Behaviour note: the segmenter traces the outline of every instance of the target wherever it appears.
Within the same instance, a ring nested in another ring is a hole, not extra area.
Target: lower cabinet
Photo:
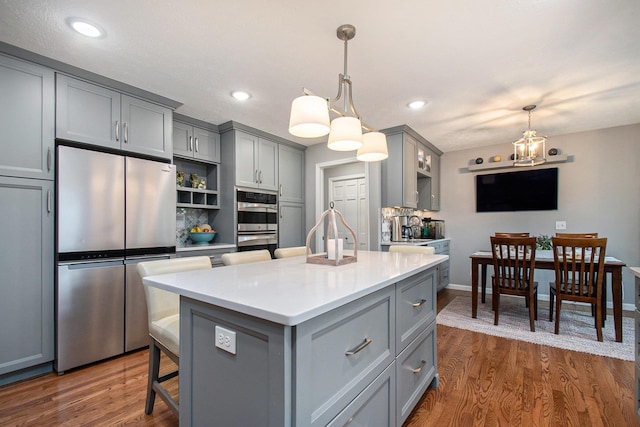
[[[254,317],[183,297],[181,301],[181,393],[180,424],[185,426],[208,425],[242,425],[341,426],[346,425],[401,426],[430,385],[437,386],[437,356],[435,307],[437,269],[434,267],[295,326],[283,326]],[[234,334],[237,350],[233,353],[217,348],[216,327],[221,327]]]
[[[0,343],[0,385],[20,378],[9,378],[12,373],[54,361],[54,215],[53,211],[54,195],[54,181],[4,177],[0,175],[0,216],[4,219],[0,223],[0,232],[3,242],[0,259],[0,294]],[[51,365],[45,370],[50,371]]]

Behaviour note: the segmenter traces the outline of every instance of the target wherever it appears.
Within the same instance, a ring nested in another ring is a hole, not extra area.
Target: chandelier
[[[514,150],[513,160],[514,162],[514,166],[533,166],[543,164],[546,160],[546,136],[536,136],[536,130],[531,130],[531,111],[535,109],[537,105],[528,105],[522,108],[523,110],[528,112],[528,129],[523,132],[523,137],[518,140],[513,142]]]
[[[289,131],[292,135],[305,138],[312,138],[319,137],[329,134],[328,141],[328,148],[337,151],[348,151],[357,150],[357,159],[361,161],[378,161],[386,159],[388,155],[386,136],[382,133],[363,123],[353,103],[352,94],[352,83],[347,71],[347,51],[348,41],[355,37],[355,26],[346,24],[337,28],[337,37],[344,42],[344,72],[339,75],[339,83],[337,96],[332,99],[317,96],[307,89],[303,89],[303,95],[293,100],[290,114]],[[339,116],[330,121],[330,111]],[[337,107],[342,99],[343,108]]]

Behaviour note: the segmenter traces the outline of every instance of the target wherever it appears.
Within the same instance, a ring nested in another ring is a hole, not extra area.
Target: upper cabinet
[[[173,125],[173,152],[175,157],[190,159],[206,162],[220,163],[220,137],[218,133],[205,128],[174,120]]]
[[[54,180],[54,112],[55,105],[54,72],[50,69],[5,56],[0,55],[0,130],[0,175],[17,177]]]
[[[387,137],[389,154],[388,158],[382,162],[382,207],[401,207],[425,210],[440,210],[440,157],[442,152],[427,140],[409,127],[405,125],[383,130]]]
[[[242,131],[234,130],[232,136],[235,149],[235,182],[237,186],[256,188],[277,191],[278,189],[278,144],[270,140],[251,134]]]
[[[279,171],[278,175],[279,187],[279,200],[289,202],[304,203],[304,174],[305,162],[304,151],[296,148],[281,144],[279,147]]]
[[[162,158],[171,159],[173,154],[172,147],[172,112],[169,108],[120,93],[107,88],[59,74],[56,77],[56,137],[58,138],[132,152]]]

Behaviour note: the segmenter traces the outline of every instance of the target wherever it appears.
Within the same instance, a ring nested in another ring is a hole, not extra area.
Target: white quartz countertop
[[[448,259],[448,255],[434,255],[395,253],[372,251],[357,251],[358,262],[337,266],[306,263],[306,257],[302,256],[245,264],[147,277],[143,279],[144,283],[194,299],[284,325],[296,325],[434,266]]]
[[[236,248],[236,244],[218,243],[211,244],[189,244],[183,247],[177,247],[176,250],[177,252],[192,251],[219,249],[231,249]]]
[[[449,238],[444,238],[440,239],[410,239],[398,241],[380,242],[381,246],[399,245],[403,245],[420,246],[450,240]]]
[[[629,270],[630,268],[632,274],[637,277],[640,278],[640,267],[629,267]]]

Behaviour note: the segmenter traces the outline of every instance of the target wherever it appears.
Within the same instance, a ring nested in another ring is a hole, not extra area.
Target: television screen
[[[558,168],[548,168],[546,169],[533,169],[514,172],[499,173],[476,176],[476,212],[521,211],[556,210],[558,206]]]

